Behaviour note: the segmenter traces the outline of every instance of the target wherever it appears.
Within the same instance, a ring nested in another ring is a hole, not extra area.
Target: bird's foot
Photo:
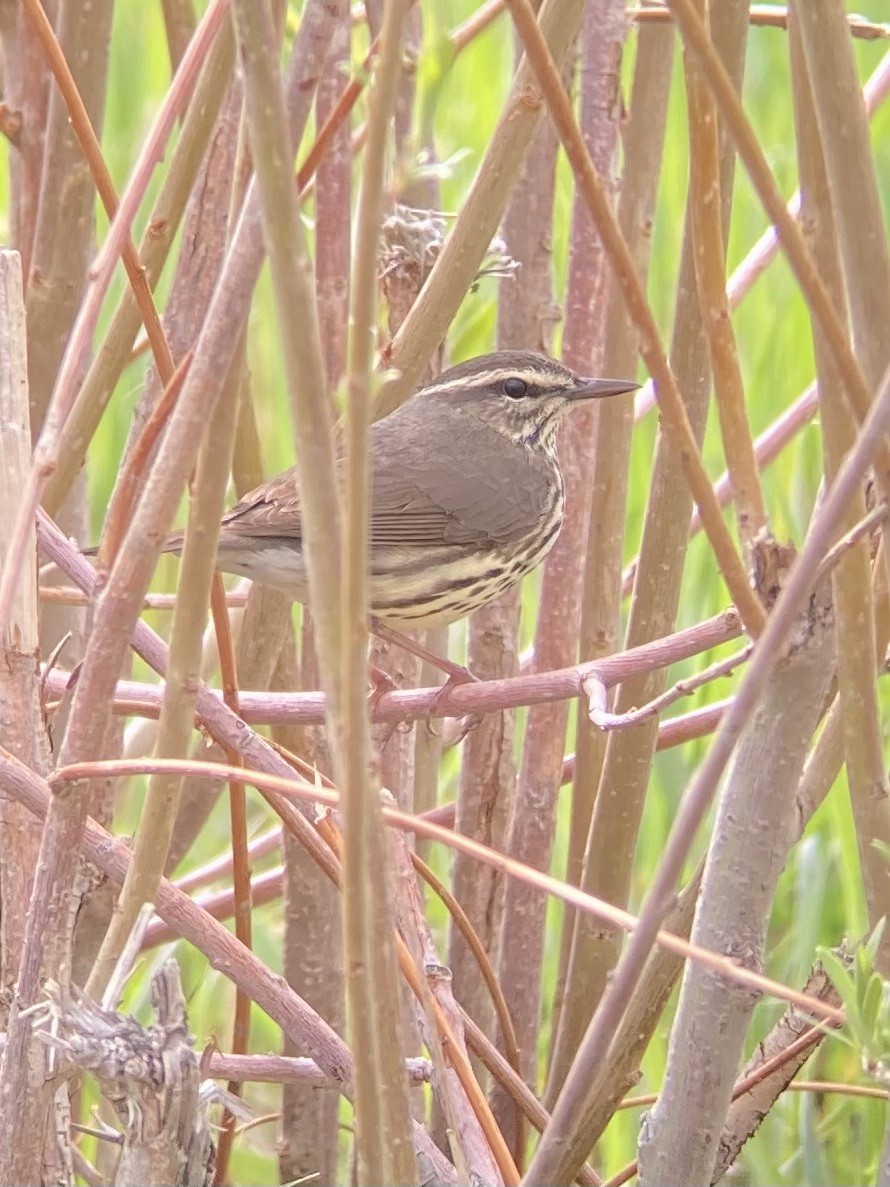
[[[397,689],[397,685],[390,675],[378,667],[369,664],[369,681],[371,685],[371,691],[368,697],[368,714],[372,716],[382,696]]]
[[[454,688],[461,684],[477,682],[478,678],[466,667],[434,653],[415,640],[371,616],[371,631],[380,638],[402,648],[445,674],[447,678],[430,703],[426,716],[427,728],[433,733],[432,719],[439,716],[443,703]],[[389,689],[382,689],[378,696]]]
[[[407,635],[387,625],[372,615],[371,620],[371,631],[379,638],[403,649],[447,675],[452,685],[476,681],[476,677],[464,666],[438,655]]]
[[[477,677],[468,668],[446,660],[442,662],[442,669],[447,675],[446,681],[431,700],[425,719],[427,728],[431,733],[438,733],[433,725],[433,720],[440,715],[443,708],[443,703],[447,700],[454,688],[462,684],[479,682]],[[459,740],[464,740],[465,732]]]
[[[368,697],[368,715],[373,720],[375,710],[382,696],[397,689],[397,685],[390,675],[375,665],[369,663],[369,679],[372,687]],[[397,721],[391,724],[384,737],[380,738],[375,734],[378,755],[382,752],[401,723]]]

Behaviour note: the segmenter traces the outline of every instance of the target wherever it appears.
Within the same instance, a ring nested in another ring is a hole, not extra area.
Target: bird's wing
[[[301,520],[295,468],[291,468],[247,494],[222,519],[221,540],[264,537],[285,537],[297,539],[301,538]]]
[[[490,467],[466,465],[468,458],[453,458],[446,462],[429,456],[421,465],[404,465],[396,469],[383,468],[375,476],[371,535],[373,544],[405,547],[444,544],[464,545],[494,543],[506,544],[523,535],[544,512],[548,495],[548,485],[535,470],[512,476],[508,482],[492,473]]]
[[[523,463],[522,452],[507,476],[490,465],[491,454],[501,443],[494,433],[481,425],[461,452],[449,449],[440,457],[429,450],[429,424],[405,422],[399,435],[397,448],[392,447],[393,436],[387,435],[381,448],[380,439],[372,429],[373,458],[370,539],[371,546],[404,547],[495,542],[506,544],[522,535],[544,514],[552,492],[548,475],[538,466]],[[250,537],[301,538],[301,516],[294,468],[247,494],[223,519],[221,540]],[[339,482],[345,477],[345,458],[337,460]]]

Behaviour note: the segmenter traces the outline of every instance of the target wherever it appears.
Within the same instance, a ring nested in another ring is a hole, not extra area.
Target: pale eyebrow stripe
[[[457,378],[441,383],[435,383],[424,388],[424,392],[444,392],[461,388],[472,389],[491,386],[510,378],[521,378],[532,388],[540,390],[551,390],[559,385],[559,381],[562,377],[555,373],[545,378],[539,370],[521,370],[514,368],[500,368],[496,370],[475,375]]]

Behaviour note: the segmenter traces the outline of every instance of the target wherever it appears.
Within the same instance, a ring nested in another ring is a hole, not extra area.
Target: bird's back
[[[460,402],[458,397],[414,398],[371,428],[372,493],[370,515],[370,597],[372,613],[386,621],[406,627],[453,621],[490,599],[532,570],[552,546],[563,518],[563,482],[553,450],[516,443]],[[247,496],[224,519],[219,545],[219,567],[280,588],[297,600],[305,603],[308,593],[295,469]],[[346,463],[343,457],[338,462],[342,478]],[[431,446],[445,441],[448,448]]]

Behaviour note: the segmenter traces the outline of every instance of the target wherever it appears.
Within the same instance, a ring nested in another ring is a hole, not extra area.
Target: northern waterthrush
[[[372,484],[370,515],[370,612],[389,627],[408,629],[453,623],[499,595],[534,569],[548,553],[558,536],[564,515],[564,483],[556,451],[557,426],[563,413],[581,402],[631,391],[638,386],[630,381],[583,378],[550,357],[524,351],[504,351],[479,357],[452,367],[371,428]],[[248,494],[223,518],[218,543],[218,568],[280,589],[294,600],[305,602],[309,597],[295,469],[290,469]],[[180,551],[182,535],[169,538],[164,551]]]

